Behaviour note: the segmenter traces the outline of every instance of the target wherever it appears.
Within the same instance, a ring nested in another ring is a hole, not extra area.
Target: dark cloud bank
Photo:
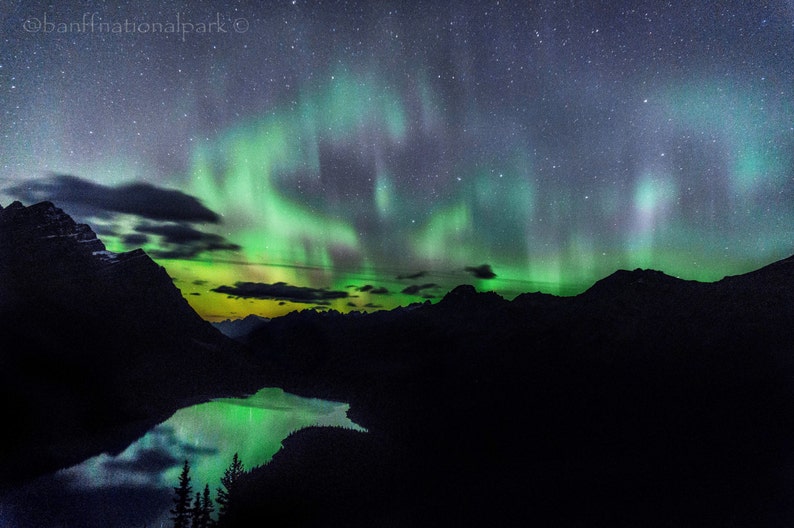
[[[348,293],[343,291],[337,291],[307,287],[294,286],[281,282],[271,284],[250,282],[236,282],[234,286],[222,285],[210,291],[229,295],[234,297],[260,299],[268,299],[310,304],[316,304],[325,301],[349,297]]]
[[[177,190],[160,188],[147,183],[131,183],[114,187],[95,183],[76,176],[60,174],[53,174],[49,178],[28,180],[6,190],[10,194],[30,203],[46,200],[52,201],[64,207],[75,206],[86,214],[102,215],[109,213],[117,213],[130,214],[157,221],[218,223],[220,219],[219,215],[206,207],[196,198]]]
[[[111,220],[116,214],[127,214],[137,216],[146,221],[136,226],[133,233],[119,233],[112,227],[100,224],[95,228],[100,234],[118,236],[126,247],[133,248],[152,243],[159,247],[150,247],[146,250],[153,258],[170,259],[192,259],[203,253],[223,250],[236,251],[242,248],[217,234],[203,232],[190,225],[196,223],[220,224],[220,216],[205,206],[196,198],[178,190],[161,188],[147,183],[130,183],[114,187],[100,184],[76,176],[61,174],[53,174],[46,178],[28,180],[8,188],[7,192],[23,201],[32,203],[48,200],[78,216]],[[159,237],[158,244],[153,237]]]

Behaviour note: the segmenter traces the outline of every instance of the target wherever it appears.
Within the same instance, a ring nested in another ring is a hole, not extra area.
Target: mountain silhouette
[[[203,320],[191,309],[163,268],[151,260],[141,249],[119,254],[109,252],[88,226],[79,223],[48,201],[26,207],[16,201],[0,211],[0,411],[10,432],[1,439],[0,486],[75,463],[104,450],[121,449],[156,423],[189,401],[256,390],[256,371],[245,352]]]
[[[509,301],[492,292],[481,293],[466,284],[454,289],[439,302],[368,314],[300,312],[277,318],[253,331],[245,340],[265,365],[267,381],[297,394],[351,402],[350,416],[369,433],[314,430],[296,432],[272,461],[246,477],[237,519],[258,518],[277,526],[358,526],[387,525],[434,526],[787,526],[794,513],[791,503],[794,394],[792,360],[794,349],[794,257],[746,274],[709,283],[681,280],[653,270],[619,270],[573,298],[527,292]]]
[[[0,488],[108,450],[117,451],[173,411],[191,401],[275,386],[297,395],[349,402],[349,416],[368,432],[316,427],[294,432],[271,462],[242,476],[225,526],[526,526],[651,527],[788,526],[794,515],[794,456],[794,257],[712,283],[682,280],[654,270],[619,270],[573,298],[527,292],[511,300],[461,284],[438,301],[371,313],[295,312],[252,326],[234,342],[193,312],[164,270],[141,251],[109,253],[88,226],[78,224],[49,201],[26,207],[16,202],[0,210],[0,408],[11,430],[0,442]]]

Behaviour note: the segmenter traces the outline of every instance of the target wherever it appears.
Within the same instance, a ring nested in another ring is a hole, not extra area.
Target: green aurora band
[[[443,122],[444,107],[432,84],[420,79],[398,90],[372,76],[357,76],[343,71],[332,76],[322,89],[304,91],[302,97],[255,119],[246,120],[194,149],[186,190],[224,217],[216,232],[242,248],[237,254],[208,253],[200,260],[162,260],[193,306],[205,317],[215,320],[254,313],[271,317],[307,307],[345,311],[386,308],[438,298],[457,284],[472,283],[479,289],[496,291],[509,298],[526,290],[565,295],[577,294],[618,268],[652,267],[683,278],[709,281],[749,270],[754,226],[767,221],[756,214],[761,201],[783,178],[792,158],[764,137],[760,101],[715,82],[662,89],[652,101],[644,101],[645,118],[668,128],[670,140],[629,179],[634,185],[600,186],[593,192],[565,187],[565,178],[551,179],[533,170],[533,150],[519,141],[499,147],[504,157],[481,150],[427,162],[438,174],[446,174],[457,183],[432,196],[417,196],[392,158],[411,154],[413,136],[432,137],[436,129],[452,126]],[[238,281],[287,284],[349,293],[317,304],[228,296],[212,291],[214,286]],[[715,160],[727,165],[732,195],[695,207],[686,200],[692,186],[708,184]],[[733,215],[738,236],[751,242],[742,258],[724,259],[725,246],[713,226]],[[343,188],[323,163],[342,164],[334,170],[360,173],[353,186]],[[682,161],[680,138],[694,138],[686,148],[706,151],[702,164]],[[483,280],[465,272],[464,267],[488,262],[498,277]],[[411,293],[401,293],[406,286],[418,282],[433,286]],[[396,278],[423,270],[425,275],[413,282]],[[777,110],[791,117],[788,106]],[[727,118],[732,126],[718,126]]]
[[[575,294],[618,268],[653,267],[683,278],[711,281],[747,268],[723,261],[718,240],[705,239],[710,245],[698,245],[707,234],[697,224],[717,221],[719,210],[684,211],[687,179],[700,179],[709,167],[676,167],[675,152],[661,152],[659,159],[636,176],[633,190],[601,191],[591,196],[552,181],[544,181],[532,171],[532,153],[525,147],[510,144],[508,158],[459,159],[446,166],[461,184],[429,203],[399,184],[387,155],[408,147],[412,123],[427,130],[437,126],[443,111],[430,84],[418,80],[404,99],[387,84],[345,73],[334,75],[323,89],[306,92],[303,97],[258,119],[246,121],[194,150],[187,190],[212,209],[223,212],[222,235],[243,248],[238,256],[208,256],[204,261],[164,261],[170,272],[183,280],[181,286],[194,306],[209,319],[253,312],[271,316],[308,306],[291,302],[227,297],[190,283],[229,284],[239,281],[289,284],[350,292],[351,297],[331,300],[324,306],[343,311],[397,306],[424,300],[416,295],[398,293],[407,285],[396,276],[422,270],[429,272],[420,280],[437,286],[423,291],[424,297],[437,296],[460,283],[473,283],[480,289],[493,290],[509,297],[521,292],[538,290],[563,295]],[[660,93],[649,117],[669,127],[672,135],[706,136],[715,147],[729,152],[731,183],[746,211],[741,221],[752,220],[754,192],[781,179],[789,157],[771,146],[758,131],[750,138],[739,124],[759,120],[752,97],[741,99],[729,87],[714,84],[702,87],[683,86]],[[320,150],[340,151],[371,170],[357,188],[340,189],[324,179]],[[628,233],[605,236],[593,228],[619,216],[628,217]],[[464,266],[490,262],[498,276],[492,280],[479,279],[463,272]],[[356,215],[376,218],[377,228],[366,233],[356,226]],[[355,291],[365,284],[387,288],[391,295]],[[738,126],[721,127],[717,124],[727,118]],[[586,221],[582,209],[599,220]],[[744,237],[751,236],[752,228],[745,227]]]

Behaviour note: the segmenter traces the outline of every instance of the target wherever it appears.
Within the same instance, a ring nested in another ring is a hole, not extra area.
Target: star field
[[[49,199],[95,229],[110,250],[121,251],[141,247],[166,268],[198,313],[212,320],[255,313],[270,316],[311,305],[346,310],[385,308],[440,296],[458,283],[467,283],[511,297],[525,290],[574,295],[619,268],[654,268],[686,279],[711,280],[751,270],[794,253],[794,6],[789,2],[443,2],[332,2],[296,1],[253,3],[83,2],[69,6],[17,1],[2,1],[3,47],[0,56],[0,203]]]

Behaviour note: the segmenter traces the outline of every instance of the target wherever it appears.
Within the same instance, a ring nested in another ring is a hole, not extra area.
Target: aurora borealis
[[[511,297],[526,290],[573,295],[619,268],[654,268],[686,279],[711,280],[754,269],[794,253],[794,10],[793,2],[416,2],[178,2],[165,7],[156,2],[79,2],[71,5],[2,1],[3,45],[0,55],[0,202],[49,200],[94,228],[111,251],[143,247],[171,276],[200,315],[215,320],[254,314],[272,316],[315,305],[345,311],[393,307],[440,296],[456,284],[467,283]]]

